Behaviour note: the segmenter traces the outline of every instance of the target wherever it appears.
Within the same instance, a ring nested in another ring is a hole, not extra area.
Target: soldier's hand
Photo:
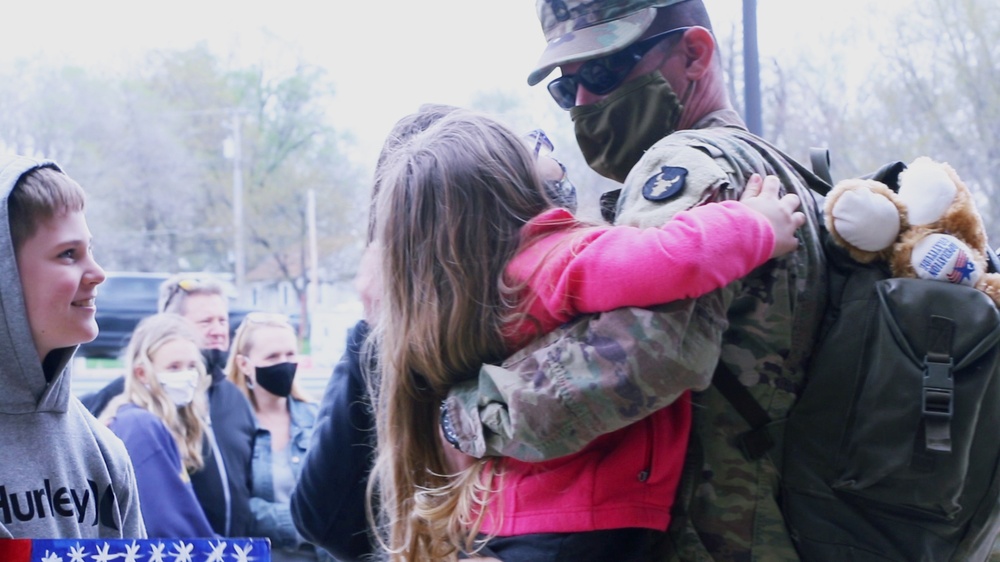
[[[795,250],[798,246],[799,242],[795,235],[796,230],[806,222],[803,212],[795,210],[800,206],[800,201],[797,195],[789,194],[779,197],[780,180],[775,176],[768,176],[764,179],[758,174],[753,174],[748,181],[740,201],[754,210],[765,216],[772,227],[775,237],[775,243],[771,257],[777,257]]]

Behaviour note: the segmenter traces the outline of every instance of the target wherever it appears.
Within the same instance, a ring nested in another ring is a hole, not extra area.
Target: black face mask
[[[290,394],[292,385],[297,369],[297,363],[286,362],[264,367],[255,367],[256,382],[265,390],[277,396],[286,397]]]
[[[211,377],[213,385],[221,380],[225,378],[225,368],[228,357],[228,352],[217,349],[202,349],[201,352],[205,361],[206,371]]]

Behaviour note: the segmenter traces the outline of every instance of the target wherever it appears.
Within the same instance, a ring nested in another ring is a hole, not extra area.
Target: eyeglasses
[[[646,53],[668,36],[686,31],[691,27],[681,27],[656,34],[636,42],[622,50],[600,58],[589,60],[583,63],[576,74],[566,74],[551,81],[546,87],[561,109],[570,109],[575,106],[578,87],[582,85],[590,92],[597,95],[605,95],[619,87]]]
[[[541,155],[547,155],[553,151],[554,151],[554,145],[542,129],[534,129],[525,135],[525,137],[529,142],[534,144],[533,149],[533,153],[536,159]],[[542,149],[546,149],[543,154]]]
[[[542,129],[535,129],[526,134],[525,137],[529,142],[534,144],[533,153],[536,160],[543,157],[547,157],[559,165],[562,171],[562,175],[559,179],[554,181],[562,181],[566,180],[567,169],[563,163],[550,155],[554,150],[554,145]]]
[[[533,151],[536,161],[542,157],[546,157],[558,164],[562,172],[558,179],[550,179],[544,180],[545,189],[554,202],[575,212],[577,202],[576,191],[575,187],[569,179],[565,165],[551,156],[554,146],[542,129],[534,129],[524,136],[529,142],[534,144]]]

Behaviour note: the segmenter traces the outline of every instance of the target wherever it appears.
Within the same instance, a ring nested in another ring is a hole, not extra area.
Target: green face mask
[[[683,107],[682,102],[658,70],[623,84],[604,99],[594,104],[574,107],[569,112],[574,123],[577,141],[590,167],[603,176],[623,183],[632,168],[653,144],[676,130]]]

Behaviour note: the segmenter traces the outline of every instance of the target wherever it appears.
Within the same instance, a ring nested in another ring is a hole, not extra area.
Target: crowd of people
[[[731,102],[709,16],[702,0],[536,0],[547,46],[527,81],[534,86],[559,69],[546,88],[573,121],[578,143],[590,167],[623,186],[602,198],[609,224],[590,224],[575,216],[576,194],[564,168],[545,154],[552,145],[540,130],[524,135],[485,113],[431,103],[400,119],[386,140],[375,169],[366,249],[356,281],[365,307],[318,405],[295,385],[299,345],[287,317],[261,312],[247,314],[230,341],[226,299],[219,284],[190,274],[176,275],[161,286],[159,313],[140,322],[125,352],[123,376],[81,401],[71,396],[66,367],[77,345],[95,337],[94,297],[104,275],[91,253],[82,189],[53,162],[13,156],[0,163],[9,229],[0,234],[7,255],[0,301],[4,322],[0,443],[22,460],[0,469],[0,537],[268,537],[274,561],[437,560],[570,561],[799,560],[779,506],[780,465],[772,448],[747,456],[735,439],[748,428],[711,379],[730,372],[772,420],[783,420],[795,402],[820,321],[827,288],[816,197],[785,153],[748,132]],[[92,499],[71,504],[56,498],[66,490]],[[770,441],[780,443],[782,425],[768,427]]]

